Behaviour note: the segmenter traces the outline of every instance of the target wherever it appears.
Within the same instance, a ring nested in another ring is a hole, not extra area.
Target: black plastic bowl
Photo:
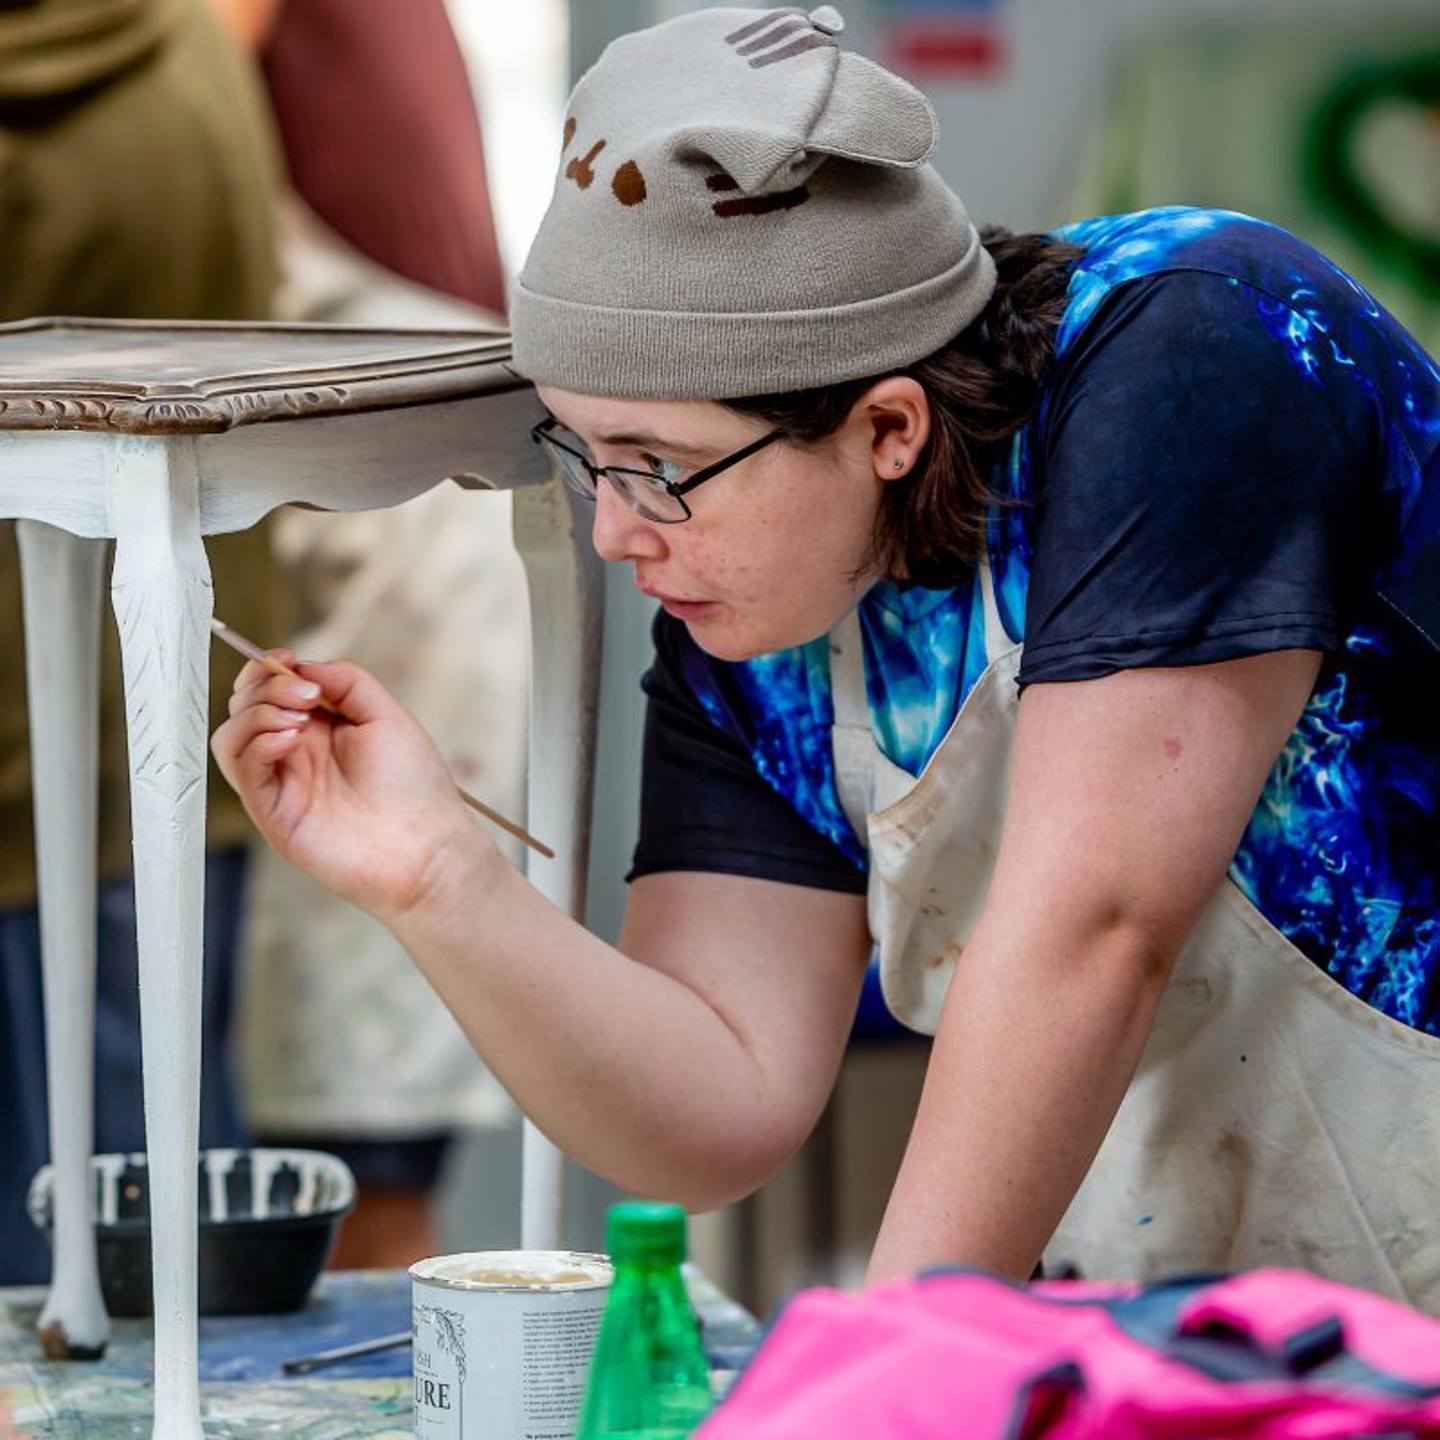
[[[334,1244],[340,1220],[354,1206],[355,1180],[342,1159],[322,1151],[282,1149],[202,1150],[198,1174],[199,1242],[199,1313],[206,1315],[272,1314],[296,1310],[304,1304]],[[92,1157],[93,1197],[101,1286],[108,1313],[121,1317],[149,1317],[153,1312],[148,1174],[145,1154],[106,1154]],[[32,1221],[50,1236],[53,1186],[52,1166],[38,1171],[29,1190],[28,1207]]]

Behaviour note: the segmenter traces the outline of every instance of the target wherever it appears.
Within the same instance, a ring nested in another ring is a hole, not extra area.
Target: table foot
[[[82,1343],[75,1342],[70,1339],[63,1322],[57,1319],[47,1319],[47,1314],[42,1314],[37,1329],[37,1336],[43,1353],[48,1360],[94,1361],[103,1358],[108,1344],[109,1332],[103,1309],[100,1313],[100,1327],[101,1337],[98,1342]]]

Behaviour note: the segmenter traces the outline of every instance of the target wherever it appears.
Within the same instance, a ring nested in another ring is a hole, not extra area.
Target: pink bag
[[[1392,1301],[1305,1273],[1275,1269],[1140,1287],[1075,1281],[1019,1286],[980,1271],[952,1271],[882,1285],[858,1296],[820,1288],[802,1292],[784,1306],[728,1398],[696,1433],[698,1440],[1131,1440],[1209,1440],[1243,1436],[1253,1440],[1440,1440],[1440,1323]]]

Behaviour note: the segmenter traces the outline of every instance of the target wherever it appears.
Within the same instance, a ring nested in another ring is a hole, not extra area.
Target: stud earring
[[[892,468],[899,470],[904,469],[904,459],[897,458],[892,461]]]

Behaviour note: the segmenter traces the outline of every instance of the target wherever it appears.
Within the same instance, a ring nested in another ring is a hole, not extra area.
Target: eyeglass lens
[[[582,443],[573,433],[556,426],[538,433],[538,437],[559,465],[566,479],[574,490],[592,501],[596,499],[598,475],[604,475],[626,503],[645,518],[662,523],[681,522],[689,518],[689,511],[681,499],[670,493],[663,477],[620,467],[596,467],[584,451]]]

